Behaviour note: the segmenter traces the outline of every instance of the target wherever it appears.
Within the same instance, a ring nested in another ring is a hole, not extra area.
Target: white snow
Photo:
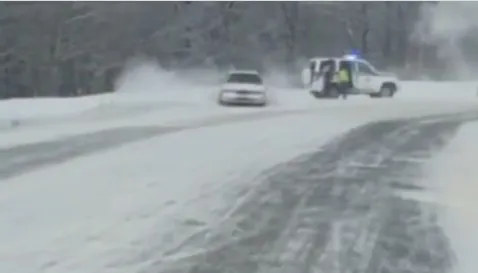
[[[36,121],[42,121],[44,122],[55,118],[64,117],[68,117],[97,107],[100,103],[99,96],[92,96],[90,97],[85,97],[72,99],[70,98],[52,98],[30,99],[13,99],[0,101],[0,129],[10,128],[13,123],[23,124],[24,123],[32,123]]]
[[[17,130],[26,126],[59,123],[63,125],[77,120],[118,119],[146,113],[156,110],[178,108],[199,107],[217,109],[216,101],[218,92],[224,76],[213,70],[184,71],[180,73],[169,72],[162,69],[159,64],[149,60],[135,59],[126,65],[124,72],[115,83],[115,93],[76,98],[13,99],[0,102],[0,129],[8,129],[13,127]],[[430,100],[433,96],[434,100],[468,100],[477,97],[478,82],[424,82],[402,82],[402,87],[395,100]],[[289,84],[286,76],[282,72],[272,71],[264,76],[271,93],[272,104],[270,108],[302,108],[314,108],[330,105],[330,101],[319,101],[311,97],[306,90],[286,88]],[[353,97],[349,99],[356,101],[359,100],[370,101],[369,97]],[[48,130],[56,130],[55,127]]]
[[[462,126],[458,133],[440,155],[435,158],[428,166],[429,177],[427,179],[429,186],[434,189],[435,199],[443,208],[441,216],[441,221],[445,231],[449,238],[457,259],[458,264],[453,273],[472,273],[477,272],[478,268],[478,202],[476,201],[478,196],[478,145],[476,145],[478,138],[478,123],[475,122]]]
[[[332,123],[337,117],[330,115],[319,123],[315,115],[303,115],[203,129],[167,135],[97,155],[80,158],[4,181],[0,186],[0,267],[0,272],[86,272],[131,272],[132,268],[127,265],[128,261],[134,262],[143,250],[156,251],[157,259],[165,248],[173,246],[193,231],[180,224],[190,218],[211,225],[227,210],[225,197],[249,186],[254,187],[254,177],[263,169],[317,147],[331,136],[356,124],[360,119],[356,117],[342,120],[339,125]],[[119,268],[110,267],[115,263],[127,263]],[[164,240],[169,233],[171,237],[169,242]],[[140,265],[130,264],[134,268]]]
[[[470,100],[457,100],[451,103],[447,100],[427,101],[425,105],[422,100],[409,99],[405,98],[389,100],[373,100],[365,98],[352,98],[345,101],[317,101],[300,91],[292,90],[287,91],[283,90],[276,93],[282,102],[263,109],[259,108],[229,108],[199,104],[195,105],[188,105],[146,102],[136,104],[132,103],[124,106],[114,103],[85,112],[75,117],[69,117],[60,121],[34,126],[20,126],[12,130],[4,130],[0,136],[0,147],[8,147],[31,143],[53,140],[84,133],[100,131],[105,129],[129,126],[172,126],[196,124],[201,121],[226,118],[241,115],[250,115],[251,119],[255,118],[257,113],[281,113],[293,111],[319,112],[328,111],[342,111],[349,108],[366,110],[370,107],[380,109],[384,112],[399,113],[404,113],[408,111],[410,115],[432,114],[446,112],[452,112],[460,110],[475,109],[478,105],[478,101]],[[379,112],[376,118],[380,118],[383,113]]]
[[[0,130],[35,125],[70,122],[74,119],[86,115],[87,119],[121,118],[144,113],[152,110],[182,106],[194,105],[210,106],[215,104],[215,94],[219,88],[217,83],[219,80],[218,76],[211,72],[199,71],[189,72],[186,76],[164,71],[156,63],[143,60],[133,60],[125,69],[124,73],[118,78],[115,84],[115,93],[110,93],[99,95],[75,98],[47,98],[25,99],[15,99],[0,101]]]
[[[401,83],[402,89],[398,94],[397,92],[397,98],[403,98],[419,100],[439,101],[448,100],[450,103],[459,100],[478,100],[478,82],[474,81],[446,81],[442,82],[424,81],[405,81]]]
[[[27,99],[15,99],[0,101],[0,121],[9,123],[13,120],[22,121],[39,120],[69,117],[87,112],[100,112],[105,110],[118,112],[127,110],[131,108],[146,110],[153,108],[185,106],[207,106],[216,109],[216,96],[220,86],[209,83],[196,84],[186,83],[180,84],[170,80],[158,84],[157,80],[149,80],[152,76],[145,77],[141,76],[132,83],[127,82],[115,93],[76,98],[49,98]],[[406,81],[401,84],[402,88],[396,98],[439,100],[478,98],[478,82],[420,82]],[[304,89],[295,89],[271,86],[272,106],[284,108],[312,107],[322,103],[314,99]],[[352,100],[369,100],[369,97],[351,97]],[[127,92],[122,89],[134,89],[136,92]]]
[[[272,106],[265,108],[225,108],[216,106],[214,85],[207,83],[195,85],[181,84],[162,78],[159,85],[153,70],[150,77],[140,79],[142,92],[124,92],[141,86],[122,83],[119,93],[72,99],[13,100],[1,102],[0,120],[19,120],[21,125],[12,130],[3,130],[0,139],[1,146],[6,147],[61,138],[66,136],[123,126],[178,126],[199,125],[206,120],[227,120],[239,115],[250,115],[243,121],[173,133],[101,153],[78,158],[2,181],[0,190],[0,272],[36,273],[41,272],[63,273],[118,272],[132,272],[151,261],[139,261],[141,255],[150,258],[159,258],[163,252],[195,232],[219,221],[235,205],[230,203],[240,191],[249,188],[253,190],[260,178],[256,176],[266,168],[317,148],[334,135],[368,121],[396,117],[406,117],[477,109],[478,103],[473,83],[404,83],[404,89],[392,100],[374,100],[364,97],[353,97],[345,101],[315,100],[305,90],[275,89]],[[203,225],[198,227],[184,224],[192,219]],[[259,113],[269,113],[266,119],[257,119]]]
[[[277,116],[262,120],[251,120],[212,127],[195,129],[165,135],[98,154],[78,158],[2,181],[0,190],[0,272],[36,273],[43,272],[59,273],[120,272],[133,272],[160,257],[165,250],[176,245],[192,233],[214,224],[226,215],[234,206],[230,201],[235,199],[239,191],[257,186],[259,173],[267,168],[319,147],[334,135],[365,122],[380,118],[412,116],[435,112],[456,110],[460,105],[449,108],[428,108],[420,104],[398,104],[393,102],[358,104],[348,102],[306,112]],[[199,227],[184,224],[192,220],[203,224]]]
[[[0,137],[0,145],[4,147],[51,140],[73,135],[124,126],[157,125],[170,125],[176,122],[195,122],[202,119],[234,114],[235,115],[261,112],[299,110],[321,111],[325,108],[349,107],[353,105],[369,105],[375,107],[394,105],[417,105],[425,103],[429,106],[434,105],[456,109],[458,104],[467,104],[467,107],[473,107],[478,98],[474,88],[478,85],[473,82],[402,82],[402,89],[394,100],[371,99],[367,97],[350,97],[347,101],[319,100],[313,99],[305,90],[297,89],[271,88],[271,106],[263,109],[255,108],[226,108],[217,106],[215,102],[218,86],[205,81],[194,85],[190,83],[180,83],[165,76],[154,78],[156,71],[151,71],[149,76],[145,76],[148,72],[140,71],[137,78],[125,81],[117,93],[78,98],[50,99],[25,99],[0,101],[0,129],[4,128]],[[134,88],[138,91],[132,92],[124,91]]]
[[[174,107],[173,106],[155,109],[150,109],[144,112],[134,114],[133,108],[125,109],[115,109],[107,108],[72,118],[59,122],[34,126],[19,127],[13,130],[3,131],[0,135],[0,147],[8,147],[31,143],[53,140],[80,134],[127,126],[162,125],[174,125],[183,123],[187,121],[194,121],[223,116],[227,114],[231,115],[236,114],[247,113],[247,111],[224,111],[220,109],[213,109],[205,107],[182,107],[178,106]]]

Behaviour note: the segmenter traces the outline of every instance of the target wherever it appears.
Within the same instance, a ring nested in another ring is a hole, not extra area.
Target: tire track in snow
[[[401,199],[396,192],[404,189],[403,185],[413,186],[406,189],[419,189],[418,180],[421,161],[430,157],[442,147],[461,125],[459,120],[448,119],[443,121],[394,121],[373,123],[354,130],[337,141],[308,156],[281,168],[260,186],[242,206],[232,213],[227,220],[218,226],[212,226],[209,231],[167,252],[145,267],[142,272],[182,272],[186,273],[247,272],[350,272],[365,273],[398,272],[447,272],[450,267],[451,256],[448,244],[443,233],[434,221],[433,210],[428,205]]]

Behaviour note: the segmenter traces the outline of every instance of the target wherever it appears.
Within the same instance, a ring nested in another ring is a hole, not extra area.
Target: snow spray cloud
[[[153,93],[157,93],[174,86],[174,75],[170,72],[165,71],[157,62],[143,58],[134,58],[126,63],[121,74],[115,83],[115,91],[120,92],[134,92]]]
[[[151,101],[167,103],[192,104],[209,105],[216,102],[217,95],[218,83],[223,76],[210,69],[192,69],[171,71],[163,68],[155,59],[144,57],[135,57],[126,62],[122,72],[115,82],[115,92],[131,95],[135,98],[146,98]]]
[[[438,55],[449,63],[449,69],[450,73],[454,73],[454,77],[458,79],[469,79],[473,77],[474,71],[478,72],[478,68],[474,69],[473,65],[468,62],[463,50],[462,42],[464,38],[468,37],[474,32],[478,31],[478,3],[474,2],[464,2],[454,1],[452,2],[424,3],[421,11],[420,18],[415,30],[414,38],[423,44],[434,45],[438,47]]]
[[[210,69],[198,69],[178,70],[172,71],[165,69],[155,60],[144,57],[136,57],[131,59],[125,64],[122,72],[115,82],[115,91],[120,92],[131,92],[154,93],[184,91],[191,91],[191,89],[195,89],[203,87],[208,87],[218,83],[223,76]]]

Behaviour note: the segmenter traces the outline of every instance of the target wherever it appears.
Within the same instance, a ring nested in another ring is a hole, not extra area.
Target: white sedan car
[[[219,104],[224,105],[240,105],[263,106],[267,106],[267,90],[260,75],[257,71],[236,71],[229,73],[226,82],[222,87],[219,94]]]

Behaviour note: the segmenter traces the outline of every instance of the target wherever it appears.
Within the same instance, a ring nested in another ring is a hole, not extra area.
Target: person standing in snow
[[[345,61],[341,62],[339,66],[338,77],[338,90],[344,99],[346,99],[347,95],[348,92],[351,87],[351,78],[350,71],[349,62],[343,62]]]

